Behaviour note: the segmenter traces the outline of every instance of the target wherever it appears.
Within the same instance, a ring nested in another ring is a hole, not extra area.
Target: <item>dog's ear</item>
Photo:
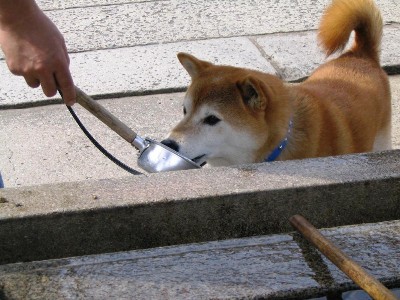
[[[202,70],[203,70],[211,66],[212,66],[212,64],[208,62],[200,60],[193,56],[189,54],[185,53],[178,53],[177,56],[180,62],[192,78],[194,78],[198,76]]]
[[[244,102],[248,106],[255,110],[265,110],[268,101],[269,95],[269,90],[267,86],[261,81],[251,76],[249,76],[244,79],[237,82],[237,86]]]

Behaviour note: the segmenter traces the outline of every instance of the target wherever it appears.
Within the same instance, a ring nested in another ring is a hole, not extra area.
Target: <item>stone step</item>
[[[291,230],[287,219],[294,214],[302,214],[318,228],[394,220],[400,219],[399,193],[400,167],[400,149],[386,152],[301,160],[161,173],[95,181],[90,180],[75,182],[16,188],[0,189],[0,263],[37,260],[155,247],[171,245],[287,232]]]
[[[291,233],[229,240],[96,255],[0,266],[0,298],[11,299],[179,299],[307,299],[314,297],[329,295],[338,295],[342,292],[358,288],[353,282],[298,234]],[[390,288],[400,288],[400,251],[400,221],[343,227],[321,230],[323,234],[372,275]],[[395,290],[400,296],[400,289]]]

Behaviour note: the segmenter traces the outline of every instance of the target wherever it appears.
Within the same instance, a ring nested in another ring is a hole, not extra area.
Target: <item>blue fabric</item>
[[[271,162],[275,160],[280,155],[287,145],[289,136],[291,132],[291,130],[293,126],[293,122],[294,121],[290,120],[287,134],[286,135],[286,136],[281,142],[272,152],[264,161],[267,162]]]
[[[281,153],[283,151],[287,144],[287,138],[285,138],[280,144],[279,146],[275,148],[271,154],[265,159],[265,162],[271,162],[275,160]]]
[[[0,188],[4,188],[4,183],[1,175],[1,171],[0,173]]]

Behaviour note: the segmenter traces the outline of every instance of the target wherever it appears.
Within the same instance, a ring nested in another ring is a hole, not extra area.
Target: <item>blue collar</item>
[[[291,132],[293,125],[293,123],[292,118],[289,123],[289,125],[287,133],[285,137],[281,142],[271,153],[264,161],[265,162],[270,162],[275,161],[278,156],[280,155],[287,145],[288,143],[288,138]]]

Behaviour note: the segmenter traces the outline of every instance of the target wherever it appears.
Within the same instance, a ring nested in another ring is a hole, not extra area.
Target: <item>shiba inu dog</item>
[[[372,0],[334,0],[323,16],[320,25],[318,35],[321,45],[328,56],[343,49],[349,39],[351,32],[355,30],[355,40],[351,48],[340,56],[318,67],[307,80],[298,84],[285,83],[276,76],[252,70],[228,66],[215,65],[184,53],[178,53],[178,59],[191,77],[192,81],[184,98],[183,109],[184,117],[172,130],[167,138],[163,143],[200,164],[207,162],[215,166],[269,161],[307,158],[390,149],[391,145],[391,102],[390,89],[387,76],[381,68],[379,59],[383,22],[379,11]]]

